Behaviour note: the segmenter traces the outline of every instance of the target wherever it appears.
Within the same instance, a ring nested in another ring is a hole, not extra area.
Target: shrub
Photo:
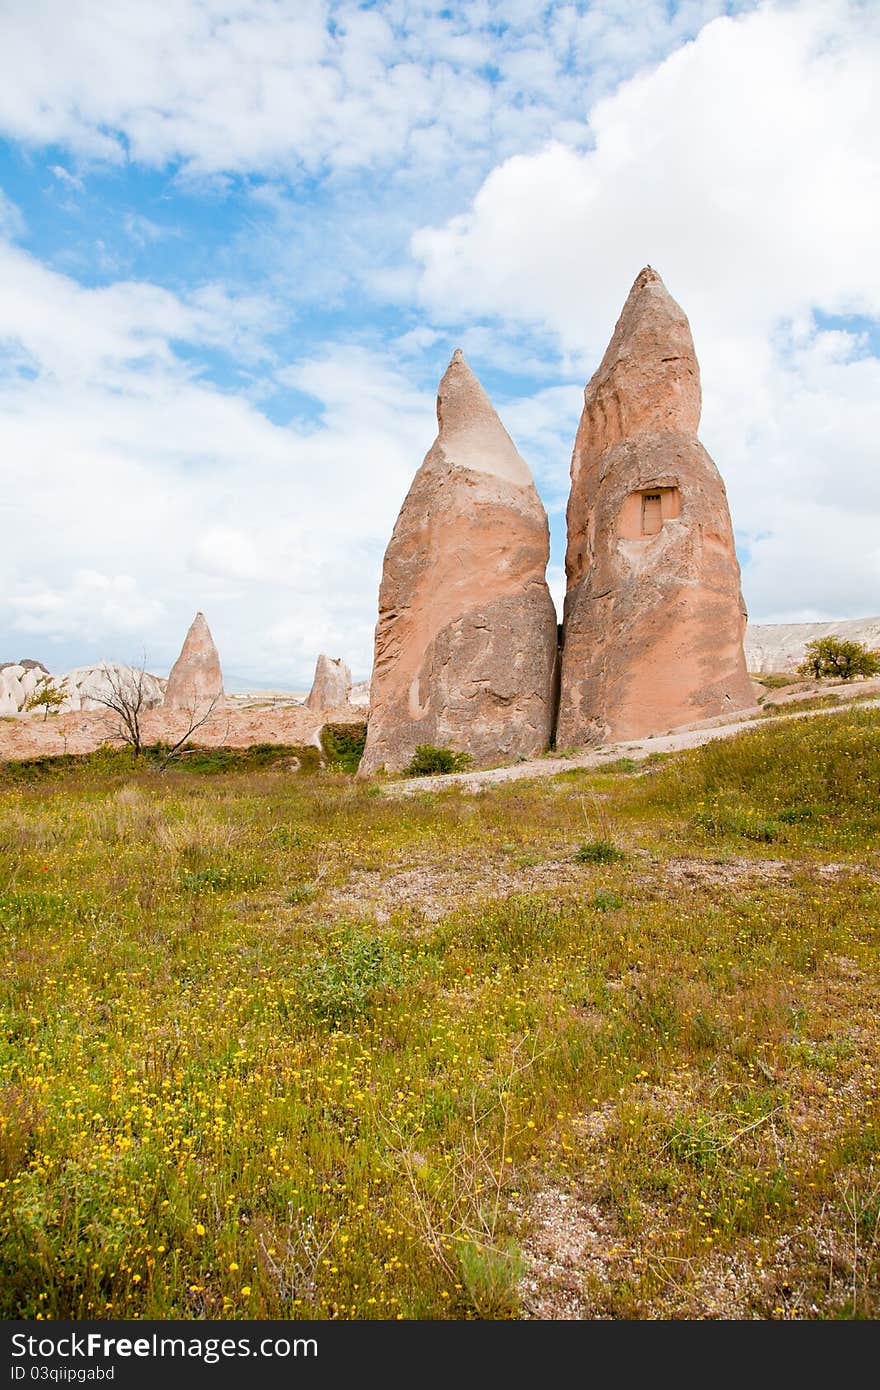
[[[576,851],[573,857],[577,863],[593,863],[606,864],[622,860],[626,857],[623,852],[609,840],[597,839],[583,843]]]
[[[452,773],[465,769],[473,760],[467,752],[458,752],[452,749],[423,744],[417,746],[412,758],[405,771],[409,776],[422,776]]]
[[[211,747],[186,743],[178,751],[173,765],[179,770],[208,775],[256,771],[272,768],[279,764],[289,767],[292,762],[304,771],[314,772],[318,770],[320,754],[316,747],[268,743],[256,744],[243,748],[225,746]],[[161,767],[168,757],[170,746],[166,743],[158,742],[144,747],[142,751],[152,765]]]
[[[366,934],[360,929],[350,928],[327,951],[316,957],[301,969],[298,975],[299,991],[313,1014],[323,1021],[336,1024],[368,1014],[376,1000],[401,984],[403,974],[400,954],[379,938]]]
[[[353,775],[357,771],[365,746],[367,730],[366,723],[344,724],[325,724],[321,732],[321,743],[329,768]]]
[[[458,1257],[461,1278],[469,1300],[476,1314],[482,1319],[500,1319],[516,1317],[519,1305],[518,1287],[525,1271],[524,1256],[512,1239],[497,1248],[475,1240],[463,1240],[459,1246]]]
[[[816,679],[827,678],[850,680],[858,676],[872,676],[880,673],[880,654],[869,650],[860,643],[827,636],[815,640],[806,645],[804,659],[797,670],[802,674]]]
[[[303,882],[292,886],[287,893],[285,900],[288,905],[297,905],[313,901],[317,895],[317,887],[312,882]]]
[[[798,682],[798,673],[772,672],[773,673],[762,673],[752,678],[769,690],[782,689]]]
[[[596,910],[604,912],[616,910],[624,906],[624,900],[620,895],[609,889],[598,889],[595,894],[593,900],[593,905]]]

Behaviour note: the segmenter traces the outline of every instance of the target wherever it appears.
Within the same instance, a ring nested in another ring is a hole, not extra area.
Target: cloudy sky
[[[346,657],[358,678],[368,676],[381,556],[411,477],[434,437],[434,388],[455,346],[461,344],[534,472],[552,523],[551,583],[561,599],[568,464],[583,393],[638,269],[650,262],[690,316],[704,377],[703,439],[727,481],[750,616],[758,622],[880,614],[880,7],[875,0],[464,0],[150,0],[0,0],[0,660],[36,655],[57,671],[97,659],[139,660],[167,672],[196,608],[206,611],[232,688],[307,685],[319,650]]]

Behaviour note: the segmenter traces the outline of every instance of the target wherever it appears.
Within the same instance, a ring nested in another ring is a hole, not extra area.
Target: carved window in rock
[[[660,492],[642,493],[642,535],[655,535],[661,530],[663,522],[662,513],[662,496]]]
[[[628,540],[641,540],[650,538],[660,533],[665,523],[680,517],[681,505],[679,488],[674,485],[638,489],[625,498],[618,520],[618,538]]]

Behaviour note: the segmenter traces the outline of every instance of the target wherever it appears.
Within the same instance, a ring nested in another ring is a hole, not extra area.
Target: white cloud
[[[552,326],[569,349],[594,352],[606,341],[625,293],[639,268],[649,262],[660,269],[673,291],[682,293],[698,331],[768,331],[779,317],[814,307],[880,314],[880,260],[874,255],[880,202],[880,159],[875,133],[880,123],[880,88],[875,79],[880,50],[880,11],[839,0],[808,2],[715,21],[654,71],[633,79],[595,107],[589,120],[596,147],[583,153],[557,143],[534,155],[513,157],[490,173],[467,212],[413,236],[413,253],[423,266],[421,297],[441,319],[460,312],[496,314]]]
[[[382,551],[404,492],[434,433],[433,400],[413,389],[388,362],[353,347],[328,348],[317,358],[279,368],[278,376],[320,403],[320,420],[308,430],[276,426],[243,396],[225,394],[193,376],[174,344],[228,341],[241,304],[225,295],[192,292],[185,298],[136,282],[87,290],[14,248],[0,248],[0,277],[14,289],[0,305],[0,340],[6,348],[7,375],[0,383],[0,454],[19,483],[3,496],[4,544],[0,551],[0,625],[57,642],[103,643],[97,655],[128,660],[146,648],[153,669],[170,665],[194,611],[205,609],[228,668],[290,684],[308,680],[318,651],[334,641],[361,676],[368,675]]]
[[[67,635],[92,639],[113,634],[135,635],[156,622],[163,614],[162,604],[139,590],[137,579],[127,574],[109,575],[96,570],[80,569],[74,571],[68,583],[59,588],[36,576],[25,579],[10,597],[9,604],[15,616],[11,626],[17,631],[55,638],[61,630]],[[34,555],[30,567],[39,575],[44,559]]]
[[[57,181],[67,188],[82,193],[85,187],[84,183],[81,177],[73,174],[61,165],[51,165],[50,171]]]
[[[474,149],[493,147],[502,153],[542,138],[570,135],[582,125],[588,95],[666,52],[702,22],[725,8],[725,0],[686,0],[671,10],[662,0],[608,0],[585,11],[566,3],[513,5],[510,0],[462,0],[442,7],[433,0],[384,0],[366,10],[347,0],[137,0],[116,0],[110,7],[74,0],[10,0],[4,7],[4,38],[0,68],[0,128],[13,138],[37,146],[64,144],[85,160],[136,161],[155,166],[179,162],[199,174],[357,167],[387,160],[422,168],[460,163]]]
[[[0,622],[43,643],[91,643],[90,655],[170,665],[196,608],[205,608],[227,669],[289,686],[308,684],[319,649],[346,657],[360,677],[368,674],[381,556],[402,497],[434,434],[434,397],[410,380],[427,360],[442,374],[452,326],[479,374],[488,366],[537,383],[524,398],[498,398],[499,413],[532,467],[558,526],[584,375],[595,367],[634,274],[650,260],[691,315],[705,380],[704,439],[724,473],[745,555],[747,597],[757,617],[839,616],[880,610],[880,513],[876,485],[878,362],[853,324],[821,328],[813,312],[880,314],[876,72],[880,10],[839,0],[727,5],[723,0],[620,0],[536,7],[530,0],[383,0],[368,9],[329,0],[120,0],[111,7],[50,0],[9,0],[0,63],[0,128],[24,146],[66,146],[74,171],[55,165],[55,184],[101,203],[81,171],[91,159],[178,168],[161,199],[184,236],[198,235],[204,203],[188,224],[183,202],[253,171],[247,226],[219,249],[209,283],[194,285],[168,259],[169,288],[132,278],[89,289],[10,244],[0,244],[0,454],[15,484],[0,495]],[[354,322],[370,336],[389,323],[389,353],[315,339],[307,311],[285,324],[294,280],[307,304],[345,316],[353,283]],[[393,256],[427,201],[449,219],[416,235],[411,262]],[[147,248],[172,232],[132,210],[128,238]],[[24,235],[20,211],[0,194],[0,234]],[[288,391],[290,426],[272,422],[258,405]],[[399,319],[372,319],[365,293],[406,306]],[[744,15],[715,21],[654,71],[646,67],[731,7]],[[295,183],[303,171],[323,179],[322,201],[310,202],[310,183]],[[56,266],[75,264],[76,239],[58,249]],[[225,354],[227,390],[207,379]],[[271,285],[271,296],[247,291],[247,274]],[[558,598],[563,575],[556,556],[549,577]],[[415,295],[431,322],[413,319]]]
[[[0,188],[0,237],[11,239],[22,236],[25,230],[25,220],[21,211],[13,201]]]
[[[837,616],[880,610],[880,574],[874,537],[880,529],[880,500],[875,483],[879,364],[854,332],[821,332],[814,314],[880,316],[880,264],[875,245],[880,216],[880,85],[880,10],[842,0],[805,0],[713,22],[655,70],[633,79],[595,107],[590,119],[595,147],[583,152],[559,144],[503,162],[484,182],[468,211],[413,236],[413,252],[422,265],[420,297],[438,325],[482,315],[492,322],[554,333],[567,371],[577,363],[585,376],[597,366],[631,282],[642,265],[652,263],[690,315],[703,373],[703,436],[727,480],[735,523],[751,559],[743,576],[748,602],[758,617],[807,608]]]

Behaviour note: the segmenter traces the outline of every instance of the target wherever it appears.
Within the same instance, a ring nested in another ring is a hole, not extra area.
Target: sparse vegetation
[[[301,776],[247,754],[210,770],[188,755],[162,778],[124,752],[0,770],[0,922],[8,968],[0,985],[0,1311],[9,1318],[500,1317],[571,1310],[588,1317],[852,1318],[880,1315],[878,1055],[880,959],[880,714],[866,709],[776,724],[667,759],[647,777],[592,773],[395,799],[333,771]],[[572,858],[586,820],[626,858]],[[771,824],[776,838],[743,831]]]
[[[798,673],[782,672],[764,672],[751,677],[769,690],[782,689],[793,684],[797,684],[802,678]]]
[[[137,759],[141,753],[143,742],[141,718],[149,707],[149,684],[146,669],[146,655],[139,667],[119,668],[105,665],[100,669],[104,681],[100,684],[93,684],[89,690],[90,697],[116,716],[116,734],[131,750],[133,758]]]

